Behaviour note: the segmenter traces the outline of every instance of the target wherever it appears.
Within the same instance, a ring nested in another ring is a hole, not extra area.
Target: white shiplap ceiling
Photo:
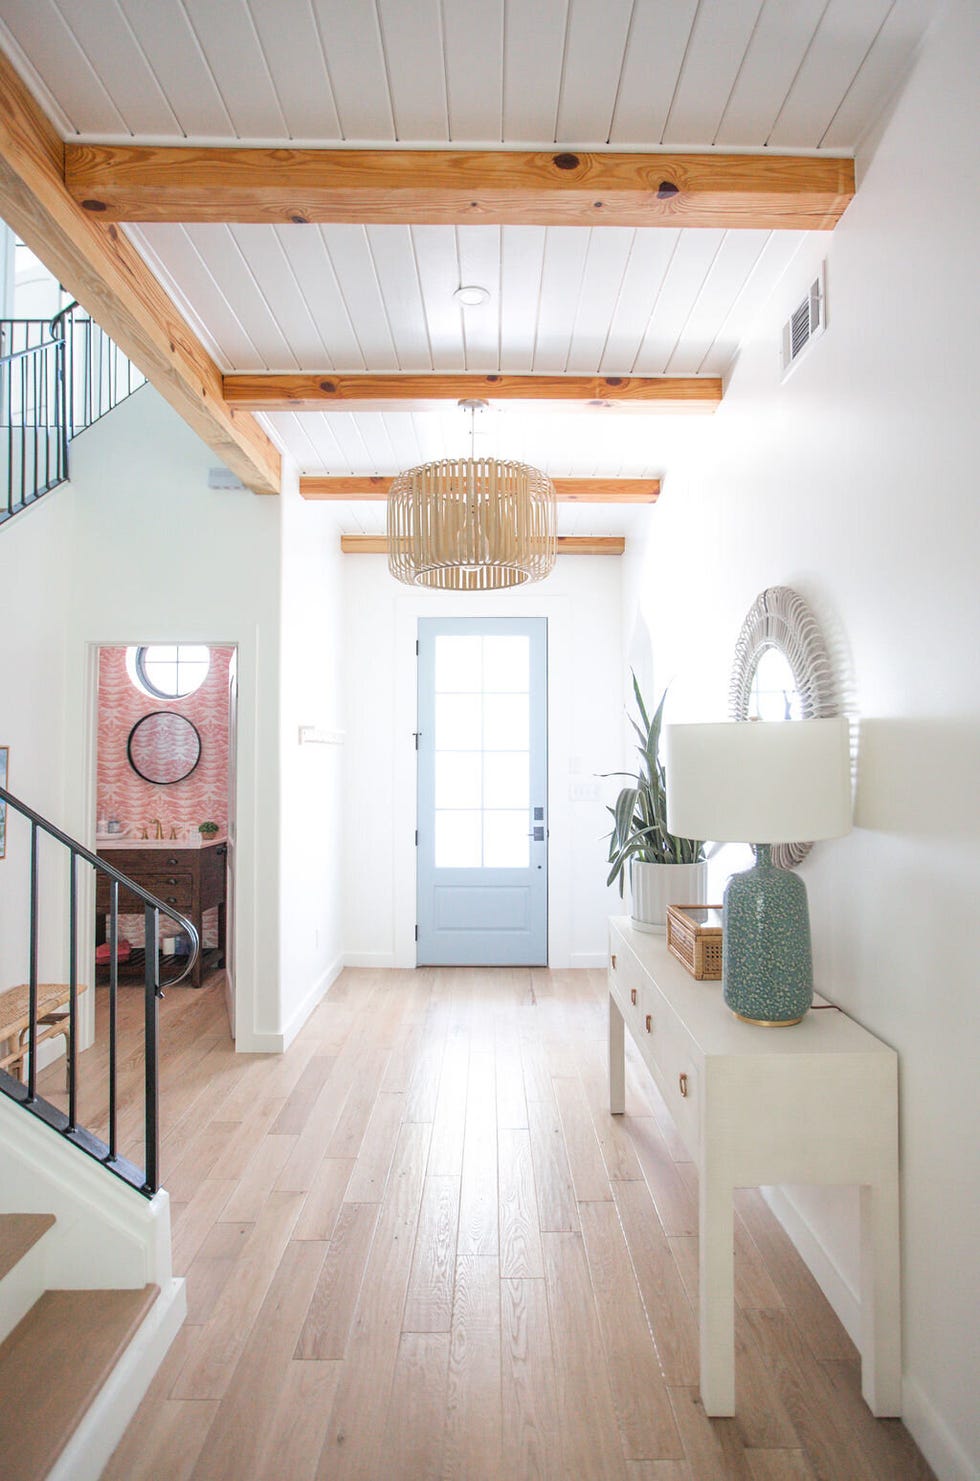
[[[590,146],[851,151],[899,78],[936,6],[931,0],[3,0],[0,13],[9,41],[29,62],[66,136],[129,142],[168,140],[327,143],[500,144]]]
[[[0,44],[7,50],[67,139],[112,142],[230,143],[339,146],[442,145],[852,153],[900,80],[937,7],[937,0],[0,0]],[[798,232],[504,226],[145,225],[127,230],[223,370],[724,375],[756,314],[805,240]],[[557,475],[664,476],[694,431],[688,418],[507,414],[480,423],[488,452],[523,457]],[[269,414],[264,423],[307,473],[380,473],[460,450],[466,421],[453,410],[444,414]],[[563,533],[621,533],[629,523],[620,510],[562,506]],[[384,506],[350,506],[343,516],[351,529],[376,530]],[[467,281],[489,288],[490,301],[461,311],[451,291]]]

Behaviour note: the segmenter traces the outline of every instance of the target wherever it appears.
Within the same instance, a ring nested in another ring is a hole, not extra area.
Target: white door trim
[[[473,595],[462,608],[460,597],[419,591],[395,598],[395,688],[393,710],[393,810],[391,848],[394,931],[394,948],[391,963],[376,960],[374,966],[416,967],[415,933],[417,890],[415,835],[417,824],[417,793],[414,733],[418,728],[416,655],[417,621],[421,617],[465,615],[475,617],[546,617],[549,625],[548,719],[549,748],[549,966],[560,969],[570,966],[571,814],[567,787],[554,782],[567,776],[572,745],[572,698],[574,681],[570,599],[565,596],[545,596],[533,587],[488,598]]]

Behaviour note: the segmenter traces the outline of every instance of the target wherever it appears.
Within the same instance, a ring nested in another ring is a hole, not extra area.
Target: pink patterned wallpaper
[[[137,837],[142,824],[159,817],[168,835],[173,825],[179,830],[194,829],[206,819],[219,824],[219,839],[225,836],[227,817],[228,755],[228,671],[233,649],[211,648],[211,668],[202,687],[184,699],[169,701],[153,699],[135,687],[127,672],[125,647],[110,647],[99,650],[97,819],[118,819],[124,830]],[[129,764],[126,744],[133,725],[146,714],[163,710],[175,711],[193,722],[201,737],[201,760],[187,780],[169,785],[155,785],[142,780]]]

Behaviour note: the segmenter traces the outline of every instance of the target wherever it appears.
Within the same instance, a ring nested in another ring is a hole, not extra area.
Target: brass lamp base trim
[[[758,1026],[773,1027],[792,1026],[798,1024],[803,1020],[804,1014],[792,1019],[770,1020],[748,1017],[734,1009],[730,1009],[735,1017],[744,1022]]]

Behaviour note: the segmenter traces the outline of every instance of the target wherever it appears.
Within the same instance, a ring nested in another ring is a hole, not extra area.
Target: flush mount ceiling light
[[[426,464],[398,474],[392,482],[387,505],[387,544],[389,569],[395,578],[409,585],[460,591],[482,591],[511,587],[545,578],[553,569],[556,557],[557,505],[555,486],[544,473],[523,463],[473,457],[476,411],[485,409],[486,401],[464,401],[459,404],[471,413],[471,458],[449,459]]]
[[[467,307],[481,306],[489,301],[490,293],[488,289],[479,285],[462,285],[452,292],[455,301],[462,306]]]

